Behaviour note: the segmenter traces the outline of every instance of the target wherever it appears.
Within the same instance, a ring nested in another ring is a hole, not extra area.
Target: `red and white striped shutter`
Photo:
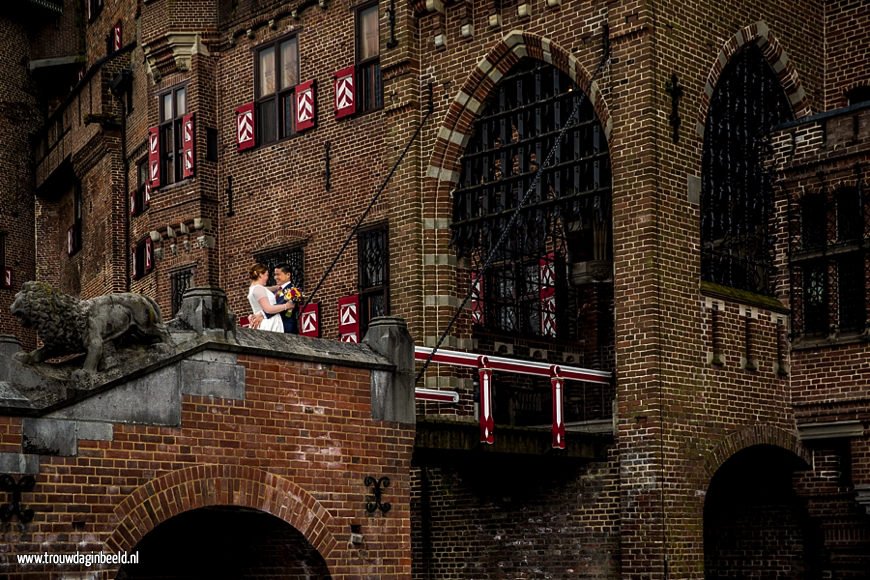
[[[315,127],[315,80],[310,80],[296,86],[296,127],[297,131],[303,131]]]
[[[131,271],[133,280],[138,280],[137,267],[137,249],[134,247],[131,251]]]
[[[112,46],[113,52],[120,50],[122,46],[122,22],[118,21],[113,27],[112,36]]]
[[[150,207],[151,195],[151,185],[147,180],[144,186],[144,201],[142,211],[146,210]]]
[[[564,403],[564,379],[560,377],[554,372],[551,378],[552,400],[553,413],[552,420],[552,448],[561,449],[565,449],[565,438]]]
[[[556,321],[556,306],[555,253],[550,253],[539,260],[539,270],[540,292],[539,296],[541,308],[541,316],[540,320],[542,336],[551,337],[556,337],[557,332]]]
[[[305,306],[301,312],[299,323],[299,334],[305,336],[319,338],[320,336],[319,311],[319,303],[313,303]]]
[[[183,163],[183,178],[193,177],[195,172],[195,148],[194,150],[195,138],[194,114],[190,113],[183,116],[182,121],[182,141]]]
[[[136,192],[134,191],[130,193],[130,214],[134,216],[137,215],[136,198]]]
[[[11,267],[6,267],[4,270],[3,287],[7,288],[11,288],[13,284],[13,271]]]
[[[351,342],[358,343],[360,330],[359,319],[359,295],[351,295],[339,298],[338,302],[339,306],[339,333],[341,342]]]
[[[487,363],[485,357],[481,357],[479,371],[479,385],[480,391],[479,410],[480,442],[492,445],[494,442],[494,421],[492,399],[492,379],[493,373],[492,369],[486,367]]]
[[[472,287],[471,302],[471,307],[472,323],[476,325],[484,325],[485,321],[484,316],[484,303],[483,299],[484,283],[484,277],[475,272],[471,272],[471,283]]]
[[[335,115],[337,119],[352,115],[355,111],[355,93],[354,66],[352,65],[336,72],[334,76],[334,101]]]
[[[144,270],[146,273],[150,272],[153,268],[153,243],[150,237],[145,239],[145,253],[144,251],[145,266]]]
[[[160,156],[159,131],[159,127],[153,127],[148,129],[148,155],[149,171],[148,180],[152,188],[160,186]]]
[[[75,227],[71,226],[68,230],[67,235],[68,249],[68,255],[73,255],[75,251]]]
[[[236,109],[237,149],[240,152],[255,147],[254,102],[243,104]]]

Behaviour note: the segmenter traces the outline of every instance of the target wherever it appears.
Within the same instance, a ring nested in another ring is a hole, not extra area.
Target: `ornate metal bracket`
[[[683,87],[679,84],[679,80],[676,73],[672,73],[671,78],[664,87],[671,97],[671,113],[669,118],[672,129],[672,139],[674,143],[679,143],[679,130],[681,123],[681,119],[679,113],[679,102],[683,95]]]
[[[385,515],[391,508],[390,502],[382,502],[383,489],[390,486],[390,477],[375,478],[371,476],[367,476],[364,481],[365,485],[372,488],[372,495],[367,496],[366,507],[367,513],[372,514],[379,509]]]
[[[0,490],[11,493],[12,499],[10,503],[0,505],[0,521],[4,522],[8,522],[16,515],[20,523],[25,524],[30,522],[34,516],[34,510],[25,508],[21,501],[21,496],[23,492],[28,492],[32,491],[35,485],[35,478],[29,475],[21,477],[16,483],[13,477],[7,474],[0,475]]]

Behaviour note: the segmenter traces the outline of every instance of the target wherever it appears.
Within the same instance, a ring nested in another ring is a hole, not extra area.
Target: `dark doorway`
[[[324,559],[300,532],[279,518],[257,510],[233,507],[207,507],[185,512],[159,525],[142,539],[132,552],[138,552],[139,564],[122,566],[117,579],[182,579],[207,578],[328,580],[331,578]]]
[[[795,471],[806,467],[801,460],[789,452],[772,446],[759,445],[740,451],[723,464],[712,479],[705,502],[704,519],[705,576],[709,580],[728,578],[753,579],[798,579],[818,577],[819,566],[812,556],[818,554],[819,536],[810,521],[804,502],[795,494],[792,478]]]

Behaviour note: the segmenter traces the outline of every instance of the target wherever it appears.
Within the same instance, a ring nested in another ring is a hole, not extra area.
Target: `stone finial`
[[[235,315],[228,309],[226,293],[217,287],[198,287],[189,289],[184,293],[181,306],[176,316],[175,324],[202,334],[208,331],[222,331],[225,337],[231,332],[235,337],[236,324]]]
[[[391,361],[397,367],[391,376],[381,371],[372,372],[372,415],[374,419],[410,424],[414,424],[416,419],[415,406],[414,343],[408,331],[406,323],[401,317],[375,317],[370,323],[363,342],[373,350]]]

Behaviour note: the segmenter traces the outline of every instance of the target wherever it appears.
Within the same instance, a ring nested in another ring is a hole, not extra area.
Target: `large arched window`
[[[767,137],[772,127],[792,118],[792,111],[778,80],[756,44],[749,44],[733,57],[723,71],[712,97],[706,122],[702,170],[701,227],[701,267],[703,280],[726,286],[768,295],[772,293],[770,282],[773,243],[771,239],[769,222],[772,212],[771,180],[762,163]]]
[[[477,271],[494,248],[527,190],[533,188],[517,222],[496,250],[494,263],[480,279],[470,280],[477,291],[472,304],[473,320],[477,328],[520,336],[554,339],[575,338],[581,325],[585,336],[590,329],[582,317],[607,317],[600,312],[609,308],[611,269],[611,169],[605,134],[590,102],[570,79],[552,65],[524,58],[499,83],[476,121],[473,134],[463,156],[461,176],[453,197],[453,244],[459,256],[471,260],[471,270]],[[535,174],[555,145],[554,156],[538,183],[534,181]],[[569,123],[569,117],[579,103],[579,114]],[[568,125],[563,139],[559,142],[559,134]]]

